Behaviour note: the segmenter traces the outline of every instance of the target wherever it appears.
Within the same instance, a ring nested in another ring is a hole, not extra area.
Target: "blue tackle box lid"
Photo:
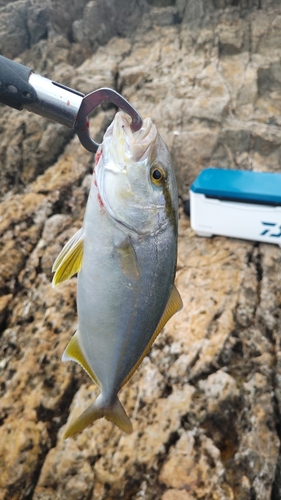
[[[207,168],[200,173],[193,183],[190,189],[195,193],[200,193],[205,195],[206,197],[232,201],[238,201],[250,203],[267,204],[276,206],[281,204],[281,173],[271,173],[247,171],[229,170],[225,170],[217,168]]]

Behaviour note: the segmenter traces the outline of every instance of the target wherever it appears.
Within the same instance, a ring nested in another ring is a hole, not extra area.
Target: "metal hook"
[[[143,122],[141,117],[135,109],[126,99],[113,89],[107,88],[102,88],[92,92],[84,97],[81,104],[77,117],[74,128],[82,145],[89,151],[95,153],[99,146],[90,136],[88,115],[100,104],[105,101],[113,103],[128,114],[132,118],[131,129],[134,132],[138,131],[141,127]]]

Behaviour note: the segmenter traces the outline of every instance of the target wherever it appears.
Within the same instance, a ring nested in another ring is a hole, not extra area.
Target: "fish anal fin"
[[[77,332],[76,332],[71,339],[64,352],[62,358],[62,362],[71,360],[77,362],[86,372],[99,387],[101,385],[100,384],[96,376],[89,365],[80,347]]]
[[[128,236],[115,246],[115,253],[119,262],[120,267],[124,273],[128,278],[132,280],[136,280],[139,276],[139,271],[136,253],[129,236]]]
[[[165,309],[155,330],[146,348],[137,362],[122,383],[121,388],[125,385],[139,366],[144,358],[147,354],[153,343],[166,324],[173,315],[182,309],[183,305],[181,297],[174,284],[167,304]]]
[[[75,274],[80,271],[82,264],[83,252],[84,236],[83,229],[80,229],[69,241],[64,247],[57,258],[53,266],[52,271],[55,272],[52,283],[53,287],[72,277]]]
[[[123,431],[128,434],[132,433],[133,430],[131,422],[119,400],[117,397],[114,403],[109,408],[103,405],[102,395],[99,395],[95,402],[91,405],[69,426],[64,435],[65,439],[76,434],[84,429],[98,419],[104,417],[119,427]]]

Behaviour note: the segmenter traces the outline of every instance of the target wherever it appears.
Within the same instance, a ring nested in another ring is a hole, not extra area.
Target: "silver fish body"
[[[69,261],[74,249],[79,248],[79,258],[75,257],[79,269],[77,290],[78,330],[64,353],[63,360],[73,359],[82,365],[99,386],[101,393],[94,403],[72,424],[66,433],[66,437],[74,434],[102,416],[112,421],[129,434],[132,430],[131,423],[117,397],[118,392],[131,376],[147,352],[154,339],[167,321],[181,306],[181,299],[174,286],[177,251],[177,230],[178,208],[176,181],[169,153],[151,120],[147,118],[141,131],[132,134],[127,117],[123,112],[119,112],[106,133],[100,149],[97,154],[98,161],[94,172],[82,230],[54,265],[58,283],[76,271],[75,264],[69,273]]]

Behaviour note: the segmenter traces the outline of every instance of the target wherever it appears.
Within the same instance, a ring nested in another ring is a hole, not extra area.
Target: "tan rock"
[[[231,489],[226,496],[222,480],[223,476],[223,467],[219,459],[219,450],[215,448],[211,440],[205,437],[195,439],[192,431],[182,433],[180,438],[170,455],[168,459],[164,464],[160,473],[159,479],[167,486],[181,490],[186,489],[190,495],[196,495],[201,498],[209,494],[211,494],[217,498],[233,498]],[[200,457],[197,461],[196,454],[199,447],[200,451]]]
[[[64,500],[72,499],[107,500],[144,498],[148,500],[248,499],[267,500],[280,498],[280,436],[281,390],[280,283],[281,256],[279,247],[217,237],[208,239],[196,237],[183,213],[180,220],[178,269],[176,281],[184,302],[184,309],[172,318],[131,380],[121,391],[120,397],[135,427],[131,436],[124,435],[105,420],[99,420],[74,438],[63,441],[64,427],[95,399],[99,391],[74,363],[61,364],[61,356],[76,327],[76,277],[53,290],[51,267],[61,248],[82,224],[94,157],[82,147],[72,131],[32,114],[1,107],[0,179],[2,202],[0,207],[1,253],[0,268],[1,282],[0,317],[3,327],[0,342],[0,499]],[[2,18],[0,29],[1,53],[19,55],[19,60],[43,75],[86,93],[105,85],[119,89],[144,116],[151,116],[169,147],[174,161],[181,198],[186,199],[191,184],[199,172],[210,164],[224,168],[280,172],[280,3],[274,0],[265,0],[258,9],[255,1],[237,5],[226,2],[148,0],[136,2],[130,10],[125,0],[107,1],[106,12],[113,14],[101,23],[102,2],[74,2],[53,0],[43,7],[37,1],[5,2],[0,0]],[[106,104],[91,117],[91,134],[99,142],[115,110]],[[18,29],[8,38],[11,28],[3,24],[14,15]],[[43,26],[48,13],[48,27]]]
[[[166,491],[162,497],[162,500],[195,500],[196,497],[192,495],[190,495],[187,491],[183,490],[175,489],[170,489]]]
[[[13,423],[8,423],[1,426],[0,431],[1,453],[1,467],[0,490],[4,496],[15,499],[20,497],[21,494],[28,494],[33,488],[34,472],[40,463],[42,448],[49,446],[48,436],[44,424],[33,421],[26,418],[19,418],[17,421],[17,426],[16,430]],[[25,478],[24,487],[21,486],[23,476]]]
[[[236,400],[239,396],[239,391],[235,379],[228,374],[222,371],[223,370],[219,370],[212,374],[205,380],[199,381],[199,387],[205,394],[207,401],[207,412],[212,413],[216,411],[220,411],[220,406],[223,401],[230,400],[234,405]]]

